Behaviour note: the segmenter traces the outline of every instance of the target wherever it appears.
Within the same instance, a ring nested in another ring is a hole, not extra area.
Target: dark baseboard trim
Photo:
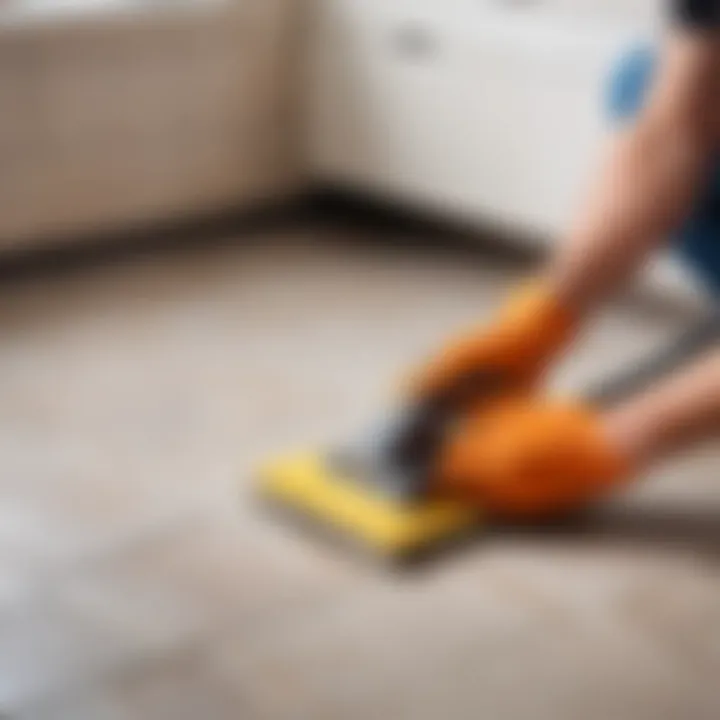
[[[57,274],[120,260],[121,261],[195,245],[199,243],[220,245],[237,241],[238,234],[246,234],[250,237],[265,230],[303,220],[309,216],[311,206],[307,194],[277,201],[261,203],[251,209],[233,207],[223,208],[207,214],[179,216],[170,219],[126,225],[114,229],[83,233],[70,233],[45,237],[24,238],[13,245],[0,249],[0,282],[8,282],[46,274]]]
[[[503,259],[523,265],[531,266],[541,261],[547,254],[541,242],[515,230],[488,222],[463,220],[434,210],[417,203],[405,203],[399,200],[385,198],[378,194],[353,187],[329,186],[318,186],[309,197],[310,205],[317,217],[338,224],[380,236],[383,232],[392,233],[393,241],[431,250],[465,252],[477,257]]]
[[[361,235],[364,242],[387,243],[390,237],[394,244],[427,253],[461,253],[470,258],[531,266],[542,258],[543,252],[531,249],[502,229],[463,222],[436,214],[421,207],[405,205],[360,190],[320,185],[308,192],[278,201],[260,203],[253,209],[230,207],[201,215],[191,215],[80,234],[70,233],[41,237],[25,238],[0,250],[0,282],[11,282],[42,275],[76,271],[83,268],[192,246],[200,241],[204,244],[238,243],[238,235],[251,237],[263,231],[300,223],[331,227],[343,227]]]

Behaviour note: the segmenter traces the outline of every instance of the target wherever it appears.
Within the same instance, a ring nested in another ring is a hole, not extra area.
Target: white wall
[[[594,19],[611,21],[631,25],[638,25],[655,24],[661,20],[668,0],[515,0],[515,4],[533,6],[540,10],[583,19]],[[514,0],[487,0],[487,2],[498,4],[512,5]]]
[[[297,135],[296,88],[298,3],[293,0],[236,0],[232,2],[184,1],[158,9],[129,2],[96,7],[93,12],[0,14],[0,243],[11,244],[38,235],[51,236],[238,205],[295,191],[302,181]]]

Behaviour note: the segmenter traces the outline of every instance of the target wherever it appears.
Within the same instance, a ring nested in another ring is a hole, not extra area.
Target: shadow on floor
[[[676,504],[664,506],[622,505],[611,504],[596,510],[574,516],[563,521],[533,526],[505,526],[497,528],[498,537],[528,537],[534,543],[555,542],[559,539],[575,542],[614,545],[619,544],[688,551],[715,560],[720,560],[720,507],[706,507]]]
[[[495,524],[490,527],[482,527],[474,532],[390,566],[411,576],[430,571],[444,560],[459,559],[468,555],[482,553],[483,545],[491,544],[496,547],[505,543],[525,540],[534,547],[540,548],[544,545],[599,549],[623,548],[688,554],[711,563],[720,562],[720,507],[683,506],[679,505],[664,507],[607,505],[601,508],[550,522],[531,524]]]

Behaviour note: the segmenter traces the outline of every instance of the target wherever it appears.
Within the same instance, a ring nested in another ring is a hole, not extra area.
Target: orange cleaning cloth
[[[481,506],[494,515],[516,518],[554,515],[583,506],[629,478],[632,470],[629,463],[605,437],[600,417],[595,411],[582,405],[521,398],[497,401],[491,408],[485,404],[459,427],[449,441],[439,464],[437,476],[439,492],[460,496]]]

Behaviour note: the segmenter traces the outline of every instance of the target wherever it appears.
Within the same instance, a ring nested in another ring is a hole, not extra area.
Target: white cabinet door
[[[362,0],[323,0],[318,16],[313,44],[309,147],[314,173],[322,179],[348,183],[471,216],[475,215],[546,233],[557,233],[565,222],[577,190],[589,170],[603,136],[601,90],[612,63],[632,37],[617,29],[596,29],[589,23],[486,10],[480,4],[471,12],[437,2]]]
[[[471,87],[474,77],[482,77],[482,84],[469,96],[468,105],[473,127],[467,141],[469,157],[465,182],[455,188],[467,205],[490,210],[498,219],[545,233],[557,233],[563,228],[592,167],[605,135],[602,103],[603,89],[609,69],[624,45],[614,36],[572,33],[569,26],[563,27],[548,22],[508,28],[505,34],[496,28],[468,29],[463,41],[472,46],[464,74],[465,82]],[[487,175],[488,158],[492,159],[493,178]],[[484,139],[476,141],[473,135],[485,135]]]
[[[338,0],[324,3],[316,24],[311,46],[310,161],[316,173],[325,178],[362,183],[415,194],[438,189],[437,176],[447,178],[456,173],[465,153],[463,142],[467,140],[470,126],[464,94],[468,89],[458,82],[462,63],[458,61],[462,48],[450,41],[443,27],[429,20],[422,8],[407,2],[386,3],[381,0]]]

